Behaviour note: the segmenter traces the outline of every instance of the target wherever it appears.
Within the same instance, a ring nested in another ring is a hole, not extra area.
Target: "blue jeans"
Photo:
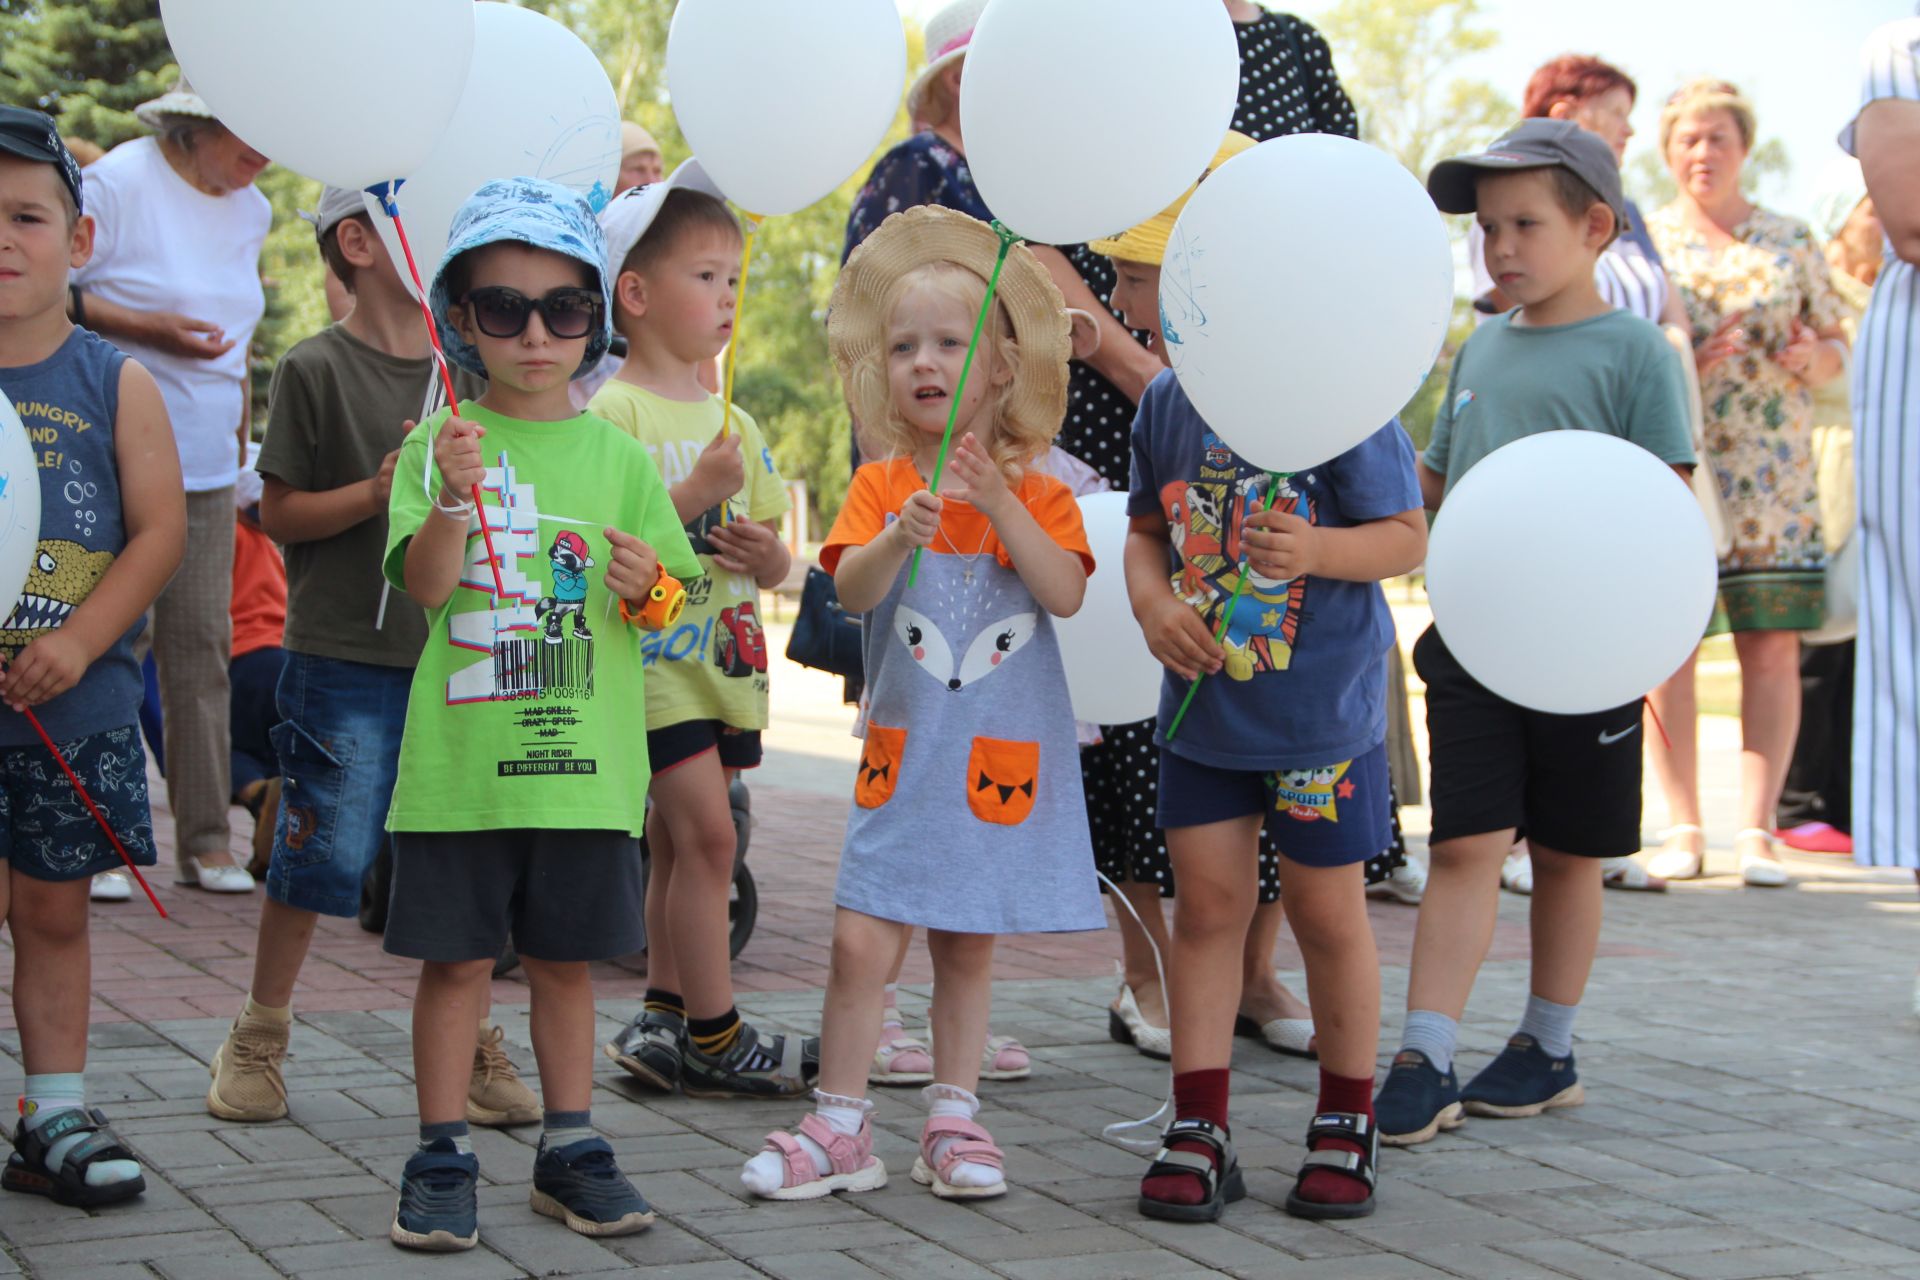
[[[388,841],[385,824],[396,776],[412,671],[290,652],[278,686],[277,703],[282,719],[270,733],[283,777],[283,794],[266,882],[267,895],[286,906],[347,918],[357,913],[363,876]]]

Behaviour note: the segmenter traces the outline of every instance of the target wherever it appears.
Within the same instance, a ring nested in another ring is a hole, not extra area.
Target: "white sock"
[[[929,1105],[930,1118],[956,1118],[972,1121],[979,1111],[980,1101],[973,1093],[954,1085],[935,1083],[922,1089],[922,1097]],[[991,1166],[963,1161],[953,1166],[945,1179],[951,1186],[981,1188],[996,1185],[1004,1178],[1001,1170]],[[933,1151],[936,1161],[950,1145],[962,1139],[952,1136],[935,1141]]]
[[[868,1100],[830,1094],[815,1090],[816,1113],[835,1133],[856,1138],[874,1105]],[[763,1151],[750,1159],[742,1169],[742,1185],[754,1195],[770,1196],[784,1185],[786,1165],[782,1154],[772,1151]],[[832,1171],[832,1163],[825,1149],[805,1134],[796,1132],[794,1136],[803,1150],[812,1160],[816,1177],[824,1177]]]
[[[23,1123],[29,1131],[36,1130],[62,1112],[84,1107],[84,1073],[27,1075],[24,1086]],[[95,1160],[86,1170],[85,1178],[88,1186],[101,1187],[137,1178],[142,1173],[139,1164],[132,1160]],[[83,1132],[71,1134],[54,1142],[47,1151],[45,1163],[49,1173],[58,1170],[66,1154],[89,1135]]]

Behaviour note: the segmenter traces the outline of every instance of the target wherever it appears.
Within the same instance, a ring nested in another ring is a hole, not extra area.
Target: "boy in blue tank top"
[[[87,900],[92,875],[122,864],[24,713],[32,708],[136,864],[155,862],[143,750],[136,722],[144,688],[131,646],[149,607],[180,563],[185,541],[185,504],[173,434],[158,388],[146,370],[67,318],[69,273],[92,256],[93,223],[83,215],[80,171],[47,115],[0,106],[0,386],[21,417],[39,479],[42,517],[23,589],[0,626],[0,800],[0,907],[16,952],[13,998],[25,1072],[20,1121],[0,1187],[87,1208],[123,1201],[145,1190],[140,1165],[83,1100],[91,980]],[[11,505],[6,487],[32,481],[0,464],[0,511]]]

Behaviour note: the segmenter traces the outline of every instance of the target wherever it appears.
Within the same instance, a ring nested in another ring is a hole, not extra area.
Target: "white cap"
[[[610,283],[616,279],[628,256],[658,215],[669,193],[677,189],[693,190],[723,201],[726,197],[707,175],[697,159],[688,158],[665,181],[628,189],[614,198],[598,216],[606,241],[608,260],[607,279]]]

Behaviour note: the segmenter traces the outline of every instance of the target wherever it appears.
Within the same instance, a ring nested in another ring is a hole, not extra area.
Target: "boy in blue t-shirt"
[[[1592,965],[1601,924],[1603,860],[1638,852],[1642,755],[1640,703],[1586,715],[1552,715],[1518,706],[1485,689],[1453,657],[1433,627],[1416,644],[1414,662],[1426,685],[1432,761],[1431,881],[1416,929],[1403,1042],[1375,1104],[1383,1143],[1418,1144],[1474,1115],[1518,1118],[1583,1101],[1571,1047],[1571,1027]],[[1593,280],[1595,260],[1625,224],[1619,170],[1603,140],[1569,122],[1533,118],[1497,141],[1485,154],[1444,161],[1432,171],[1428,188],[1443,212],[1478,214],[1489,273],[1518,308],[1478,329],[1460,352],[1419,474],[1427,504],[1433,510],[1470,467],[1501,445],[1538,431],[1571,429],[1602,431],[1641,444],[1686,477],[1693,461],[1684,385],[1675,354],[1654,324],[1607,304]],[[1495,923],[1501,863],[1521,833],[1529,840],[1533,872],[1531,993],[1524,1016],[1508,1047],[1461,1090],[1452,1063],[1458,1025]]]
[[[1424,556],[1426,532],[1409,439],[1396,421],[1330,462],[1291,476],[1267,474],[1243,460],[1206,425],[1170,371],[1149,384],[1135,421],[1126,570],[1131,603],[1155,655],[1168,669],[1161,700],[1159,814],[1178,883],[1169,980],[1176,1118],[1141,1186],[1140,1211],[1155,1218],[1207,1222],[1246,1192],[1229,1138],[1226,1099],[1243,945],[1257,900],[1257,857],[1263,825],[1278,847],[1282,894],[1304,957],[1321,1067],[1318,1103],[1307,1137],[1309,1153],[1285,1208],[1304,1218],[1353,1218],[1373,1212],[1376,1153],[1371,1099],[1379,1013],[1379,964],[1365,905],[1364,864],[1391,843],[1384,656],[1395,635],[1379,580],[1413,570]],[[1160,266],[1116,259],[1119,282],[1111,299],[1129,326],[1161,336],[1157,303]],[[1214,638],[1241,575],[1247,584],[1220,643]],[[1176,732],[1168,732],[1192,681],[1205,676]]]
[[[144,758],[136,722],[144,688],[131,648],[150,606],[182,561],[187,520],[177,453],[165,405],[149,371],[67,318],[69,274],[92,257],[94,225],[83,213],[81,172],[48,115],[0,105],[0,382],[31,443],[32,471],[0,475],[0,527],[23,516],[15,487],[38,483],[40,534],[0,632],[0,863],[0,909],[16,952],[12,997],[25,1072],[18,1125],[0,1187],[86,1208],[123,1201],[145,1190],[140,1165],[84,1100],[90,992],[89,891],[92,876],[123,864],[24,713],[31,707],[136,864],[155,862]]]

